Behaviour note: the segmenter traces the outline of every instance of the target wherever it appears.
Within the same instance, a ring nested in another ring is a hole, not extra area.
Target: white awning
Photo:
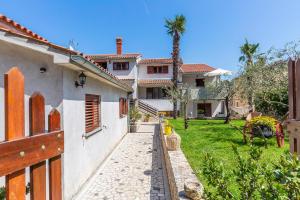
[[[212,76],[227,75],[232,75],[232,72],[228,70],[224,70],[224,69],[219,68],[215,70],[207,73],[204,75],[208,76]]]

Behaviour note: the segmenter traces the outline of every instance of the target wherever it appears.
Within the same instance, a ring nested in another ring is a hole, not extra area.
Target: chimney
[[[122,38],[121,37],[117,37],[116,40],[116,42],[117,54],[120,55],[122,54]]]

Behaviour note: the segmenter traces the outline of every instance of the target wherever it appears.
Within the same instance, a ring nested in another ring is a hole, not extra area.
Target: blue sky
[[[51,0],[46,1],[30,0],[23,1],[19,0],[0,0],[0,12],[22,24],[46,38],[52,42],[65,46],[73,39],[79,44],[78,49],[85,53],[115,53],[115,39],[118,35],[123,37],[123,51],[128,52],[137,52],[142,53],[144,57],[169,57],[172,49],[171,39],[166,33],[164,22],[166,18],[171,18],[178,14],[184,14],[187,20],[186,31],[182,38],[181,55],[185,63],[205,63],[215,67],[238,70],[239,47],[247,37],[250,42],[260,42],[262,52],[273,46],[279,48],[287,42],[300,39],[300,0],[172,0],[72,0]]]

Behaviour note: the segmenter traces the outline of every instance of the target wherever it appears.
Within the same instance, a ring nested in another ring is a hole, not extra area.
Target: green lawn
[[[232,149],[232,144],[237,146],[242,155],[246,155],[250,147],[243,143],[243,138],[241,133],[235,128],[227,124],[223,124],[224,120],[190,120],[188,129],[184,131],[183,123],[183,119],[176,119],[178,120],[169,119],[176,131],[182,138],[181,147],[190,164],[201,182],[207,187],[206,183],[200,172],[203,161],[204,163],[203,154],[205,152],[209,152],[216,158],[223,162],[227,171],[230,172],[234,169],[236,164],[234,155]],[[285,142],[285,147],[280,149],[277,145],[275,137],[268,140],[268,148],[265,149],[263,140],[259,138],[254,138],[254,144],[263,148],[262,162],[276,162],[284,151],[287,150],[289,145],[287,139]],[[235,120],[230,123],[237,127],[243,128],[244,120]],[[233,186],[232,190],[237,190],[237,187]]]

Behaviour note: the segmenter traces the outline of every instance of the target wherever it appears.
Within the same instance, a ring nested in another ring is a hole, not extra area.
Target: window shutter
[[[100,113],[99,115],[100,109],[100,96],[87,94],[85,100],[85,125],[86,131],[87,133],[92,131],[100,126]]]
[[[154,72],[153,66],[147,66],[147,73],[149,74],[153,74]]]
[[[168,71],[168,66],[163,66],[163,73],[166,73],[167,75]]]
[[[126,98],[125,100],[125,115],[129,114],[128,113],[128,103]]]
[[[122,106],[123,102],[123,100],[121,97],[119,100],[119,117],[121,118],[123,114],[123,104]]]

